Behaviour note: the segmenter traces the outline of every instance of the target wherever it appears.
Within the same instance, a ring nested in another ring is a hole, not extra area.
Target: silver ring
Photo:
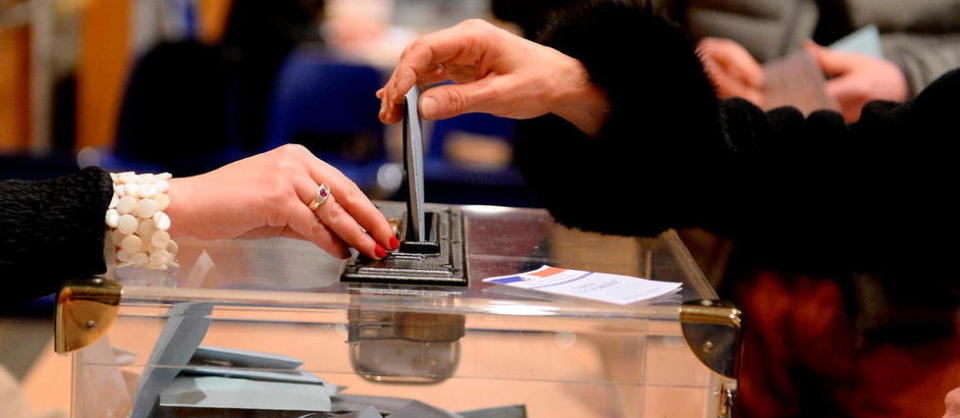
[[[327,200],[332,194],[330,187],[325,183],[323,183],[318,186],[315,199],[310,203],[309,208],[313,211],[315,211],[321,207]]]

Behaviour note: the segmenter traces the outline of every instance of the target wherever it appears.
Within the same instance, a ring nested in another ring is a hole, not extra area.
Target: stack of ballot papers
[[[280,355],[200,345],[191,361],[160,394],[158,404],[150,417],[243,416],[265,417],[368,418],[381,418],[385,415],[394,418],[526,418],[526,411],[523,404],[461,412],[453,412],[412,399],[377,396],[342,394],[344,387],[333,385],[316,376],[298,369],[302,361]],[[241,367],[206,366],[210,363],[228,364]]]
[[[510,275],[487,278],[482,281],[499,286],[495,289],[487,290],[523,296],[536,297],[540,294],[548,294],[563,297],[571,297],[624,305],[661,298],[665,296],[674,294],[681,289],[683,283],[658,281],[622,275],[566,269],[544,265],[536,270]]]
[[[511,405],[460,412],[451,411],[412,399],[342,393],[347,388],[333,384],[301,368],[304,361],[282,355],[200,344],[209,329],[213,303],[182,302],[171,305],[165,326],[139,380],[132,410],[129,416],[133,418],[242,417],[295,418],[432,418],[526,418],[525,405]]]

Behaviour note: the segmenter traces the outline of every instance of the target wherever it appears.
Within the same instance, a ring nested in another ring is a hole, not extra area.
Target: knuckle
[[[285,144],[278,148],[282,155],[291,156],[298,156],[303,154],[309,152],[304,146],[300,144],[289,143]]]
[[[462,21],[461,25],[467,28],[476,29],[482,28],[486,25],[486,21],[478,18],[472,18]]]
[[[275,169],[280,173],[284,173],[289,174],[295,173],[299,171],[299,164],[295,159],[288,155],[284,155],[276,161],[275,165]],[[278,176],[269,176],[275,180],[279,180]]]
[[[347,207],[351,207],[358,203],[358,190],[354,187],[349,187],[342,191],[337,197],[338,202],[343,206]]]
[[[411,65],[412,66],[407,66],[403,67],[402,72],[406,80],[415,82],[419,76],[417,71],[415,67]]]
[[[409,56],[409,55],[415,47],[415,46],[419,41],[420,43],[420,38],[417,38],[412,42],[405,47],[401,54],[401,61],[407,57]]]
[[[492,101],[498,97],[502,97],[507,93],[508,85],[493,84],[477,90],[473,93],[472,101]],[[551,87],[549,83],[539,83],[536,92],[542,97],[550,97],[552,92],[557,90],[550,90]]]
[[[333,205],[329,204],[323,206],[327,207],[326,218],[326,223],[330,225],[334,225],[338,224],[343,221],[343,212],[339,205]],[[328,203],[333,203],[332,201]]]
[[[466,108],[467,104],[467,97],[461,90],[457,89],[458,90],[451,90],[442,98],[446,103],[448,108],[452,111],[458,113],[462,112]]]
[[[404,52],[403,57],[407,57],[414,53],[414,52],[428,47],[428,42],[425,36],[421,36],[408,45]]]
[[[281,202],[290,198],[290,194],[292,190],[285,181],[278,176],[267,176],[268,178],[263,188],[263,200],[268,206],[272,203]]]

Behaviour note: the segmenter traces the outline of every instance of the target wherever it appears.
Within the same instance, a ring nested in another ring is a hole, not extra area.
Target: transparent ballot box
[[[462,234],[453,236],[452,248],[463,250],[468,286],[341,282],[345,264],[309,243],[286,239],[180,242],[179,269],[169,273],[120,268],[103,277],[67,283],[58,298],[56,343],[59,352],[73,352],[72,417],[210,417],[214,416],[293,417],[681,417],[728,416],[735,395],[740,319],[738,309],[716,300],[716,295],[672,230],[652,239],[603,236],[558,226],[543,210],[492,207],[427,205],[432,210],[455,210],[462,218]],[[650,301],[624,305],[542,294],[505,292],[502,286],[481,282],[484,278],[533,270],[545,265],[682,282],[681,292]],[[387,202],[379,204],[387,216],[401,221],[404,205]]]

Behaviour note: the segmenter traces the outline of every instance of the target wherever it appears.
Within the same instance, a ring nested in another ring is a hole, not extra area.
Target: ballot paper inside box
[[[373,416],[447,416],[452,417],[723,416],[735,398],[739,311],[720,302],[673,231],[654,239],[606,237],[557,226],[545,211],[482,206],[451,207],[427,204],[427,210],[455,210],[462,214],[469,286],[409,286],[341,282],[342,264],[308,243],[285,239],[207,242],[182,240],[180,256],[181,267],[173,278],[152,283],[136,277],[129,282],[75,281],[60,296],[57,347],[73,353],[73,417],[137,416]],[[624,305],[572,298],[564,299],[496,292],[481,279],[533,270],[544,265],[684,283],[674,298]],[[389,218],[404,213],[403,203],[378,203]]]

